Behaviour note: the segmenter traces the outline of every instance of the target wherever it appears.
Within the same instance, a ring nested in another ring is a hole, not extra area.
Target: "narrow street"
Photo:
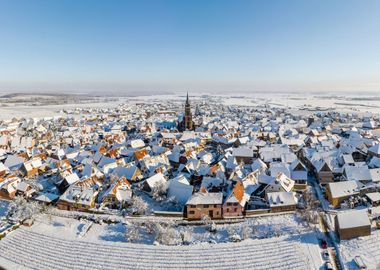
[[[314,176],[310,176],[308,180],[309,180],[309,182],[312,186],[314,193],[316,197],[320,203],[321,209],[318,209],[319,218],[318,219],[320,229],[324,236],[323,238],[327,243],[327,249],[329,256],[330,260],[329,260],[334,270],[337,269],[337,270],[341,270],[342,268],[337,257],[335,246],[336,246],[335,241],[329,232],[329,227],[326,223],[326,213],[329,209],[328,204],[324,197],[323,196],[322,191],[315,177]],[[324,257],[323,259],[326,261]]]

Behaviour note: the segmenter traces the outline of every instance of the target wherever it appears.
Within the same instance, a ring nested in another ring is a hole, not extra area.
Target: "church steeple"
[[[185,117],[184,122],[185,130],[193,130],[193,123],[192,118],[191,107],[190,105],[188,91],[187,93],[185,107]]]

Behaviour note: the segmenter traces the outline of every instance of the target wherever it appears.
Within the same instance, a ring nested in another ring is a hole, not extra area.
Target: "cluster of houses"
[[[158,187],[172,200],[182,207],[185,219],[194,220],[208,216],[212,218],[234,218],[258,212],[275,212],[294,211],[302,201],[302,192],[307,189],[309,180],[318,182],[332,208],[353,208],[359,204],[380,205],[379,185],[380,181],[380,131],[378,118],[347,113],[327,112],[313,112],[308,115],[289,113],[286,108],[226,106],[211,102],[199,101],[193,116],[190,108],[190,102],[187,98],[185,114],[181,114],[182,103],[164,103],[160,102],[127,104],[111,109],[77,110],[64,116],[38,119],[14,119],[0,122],[0,198],[12,199],[19,194],[47,204],[55,204],[59,209],[70,210],[91,211],[95,209],[113,208],[120,209],[127,208],[138,191],[152,195]]]

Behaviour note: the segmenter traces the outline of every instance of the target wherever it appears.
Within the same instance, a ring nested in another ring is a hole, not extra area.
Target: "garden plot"
[[[340,241],[339,248],[341,252],[343,261],[348,269],[357,269],[354,260],[355,256],[360,256],[363,260],[367,267],[367,269],[379,269],[380,263],[380,230],[372,231],[372,233],[370,236],[360,237],[355,239]]]
[[[17,265],[21,268],[30,269],[233,269],[320,269],[322,262],[319,253],[319,247],[314,234],[305,234],[299,238],[285,236],[276,238],[248,240],[237,243],[228,243],[213,245],[208,244],[187,246],[157,246],[126,243],[94,241],[71,240],[61,237],[55,237],[33,231],[29,228],[21,227],[0,241],[0,265],[5,267]]]

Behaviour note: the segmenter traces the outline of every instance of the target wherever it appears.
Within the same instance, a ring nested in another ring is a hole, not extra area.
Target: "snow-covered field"
[[[356,95],[351,93],[324,94],[298,93],[272,93],[255,92],[230,95],[211,94],[207,96],[197,93],[189,93],[194,101],[199,100],[207,101],[213,99],[226,105],[257,106],[267,105],[279,107],[290,107],[294,113],[307,113],[307,110],[301,110],[304,108],[313,108],[318,107],[329,108],[333,108],[342,112],[380,113],[380,96],[376,93]],[[121,103],[129,103],[144,102],[149,103],[163,101],[168,102],[182,104],[186,93],[169,95],[154,95],[127,97],[115,97],[113,101],[107,101],[95,103],[87,103],[69,104],[53,105],[33,106],[26,104],[19,105],[11,104],[0,107],[0,119],[10,119],[14,117],[37,117],[58,116],[63,114],[59,111],[63,109],[86,108],[110,108],[115,107]]]
[[[374,230],[370,236],[362,237],[345,241],[341,241],[339,246],[344,261],[348,269],[357,269],[355,264],[353,260],[354,260],[355,256],[359,256],[362,258],[368,269],[379,269],[380,263],[380,230]]]
[[[113,242],[96,242],[64,239],[58,234],[54,237],[39,233],[24,227],[19,229],[0,241],[0,265],[12,268],[16,266],[21,266],[26,269],[319,269],[321,265],[317,241],[313,234],[306,234],[299,238],[285,237],[256,240],[246,240],[242,242],[211,245],[179,246],[155,246]]]
[[[149,244],[126,243],[125,234],[127,226],[121,223],[113,224],[97,224],[86,221],[53,216],[41,215],[31,228],[21,227],[13,232],[0,241],[0,266],[11,269],[23,267],[27,269],[233,269],[320,269],[322,262],[316,234],[308,228],[298,223],[294,215],[258,218],[249,220],[249,225],[255,227],[255,235],[261,235],[262,240],[256,237],[237,243],[222,243],[227,240],[223,235],[228,226],[241,227],[241,223],[230,225],[217,225],[221,243],[215,244],[209,244],[201,241],[187,246],[156,246]],[[195,239],[204,235],[205,230],[200,226],[185,226],[192,229]],[[274,228],[283,228],[283,233],[280,237],[275,237],[270,233]],[[152,236],[147,235],[144,243],[152,243]]]

